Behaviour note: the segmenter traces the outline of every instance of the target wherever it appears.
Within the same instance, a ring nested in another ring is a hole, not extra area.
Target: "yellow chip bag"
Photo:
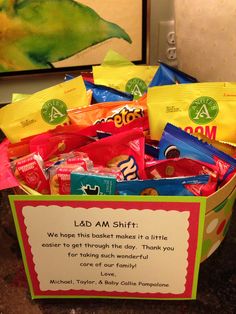
[[[136,65],[114,66],[110,66],[106,65],[106,66],[100,65],[102,66],[93,66],[93,75],[95,84],[107,86],[118,90],[127,92],[133,95],[135,100],[141,97],[147,90],[149,84],[152,80],[159,66]]]
[[[81,76],[35,93],[23,99],[5,106],[0,109],[0,127],[11,143],[15,143],[26,137],[38,134],[55,128],[55,127],[69,122],[67,111],[69,109],[88,106],[89,102],[89,98],[87,94],[83,79]]]
[[[136,65],[115,51],[109,49],[101,65],[99,66],[93,66],[93,73],[94,83],[100,85],[104,85],[118,90],[127,92],[133,95],[134,100],[141,98],[147,90],[149,84],[152,80],[159,66]]]
[[[200,133],[213,140],[229,142],[230,143],[236,143],[236,126],[235,122],[236,110],[236,83],[220,82],[211,82],[207,83],[195,83],[175,85],[161,86],[153,87],[148,89],[147,98],[148,113],[151,137],[153,139],[160,140],[164,128],[167,122],[175,125],[190,133]]]

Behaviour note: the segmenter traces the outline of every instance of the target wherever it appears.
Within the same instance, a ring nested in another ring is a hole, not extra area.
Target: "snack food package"
[[[93,71],[94,83],[107,86],[122,91],[127,92],[133,95],[134,99],[138,99],[146,93],[148,85],[151,81],[159,66],[136,65],[121,55],[111,49],[107,53],[101,65],[99,66],[93,66]]]
[[[88,98],[85,86],[81,76],[74,79],[51,87],[35,93],[23,99],[5,106],[0,109],[0,127],[10,142],[14,143],[18,142],[23,138],[44,132],[55,128],[56,126],[68,123],[67,109],[78,107],[83,107],[88,105]]]
[[[15,174],[29,187],[38,192],[42,194],[50,194],[49,179],[49,178],[44,167],[44,164],[42,159],[40,155],[32,153],[32,154],[23,157],[19,159],[14,161],[15,169]]]
[[[167,123],[162,135],[161,139],[159,143],[159,159],[179,158],[184,157],[205,162],[214,166],[215,166],[219,176],[219,183],[224,182],[230,174],[234,172],[236,168],[236,159],[235,159],[221,151],[209,144],[200,140],[192,135],[169,123]]]
[[[150,87],[165,85],[179,84],[188,83],[196,83],[197,79],[181,71],[162,62],[161,61],[159,67],[154,76],[149,86]]]
[[[93,139],[83,135],[80,135],[79,132],[78,127],[74,125],[67,125],[61,126],[53,130],[34,136],[29,139],[29,148],[30,152],[36,152],[40,154],[44,161],[55,157],[60,154],[67,153],[78,148],[94,141]]]
[[[200,133],[194,133],[191,135],[193,135],[204,142],[208,142],[206,143],[210,144],[218,149],[235,158],[236,158],[236,145],[234,146],[228,143],[218,141],[213,139],[209,139],[207,136]]]
[[[93,98],[92,96],[93,102],[94,103],[109,102],[116,101],[129,101],[133,100],[133,95],[129,93],[121,91],[118,90],[107,86],[95,84],[88,81],[84,80],[85,85],[87,90],[91,90],[92,92]]]
[[[76,169],[79,169],[81,172],[84,171],[83,167],[79,165],[73,164],[68,164],[65,162],[54,166],[50,167],[48,171],[49,172],[50,182],[50,191],[52,195],[68,195],[70,194],[71,180],[71,172]]]
[[[142,99],[132,101],[112,102],[99,103],[89,106],[85,108],[81,108],[68,110],[68,115],[70,120],[72,124],[75,124],[82,128],[85,128],[89,126],[103,122],[113,121],[116,127],[121,127],[131,122],[136,119],[147,115],[147,110],[146,97],[140,98]]]
[[[151,161],[146,163],[145,171],[148,179],[155,179],[173,177],[183,177],[200,175],[205,174],[210,175],[211,179],[217,182],[218,174],[216,166],[211,164],[206,163],[201,161],[188,158],[175,158],[171,159],[157,160]]]
[[[164,196],[206,196],[212,194],[215,190],[215,182],[212,183],[208,175],[200,175],[198,176],[185,177],[175,178],[170,178],[147,180],[143,180],[127,181],[117,182],[117,193],[120,195],[133,195],[152,196],[156,196],[160,195]]]
[[[147,91],[147,88],[153,78],[154,74],[155,74],[158,67],[157,66],[139,65],[132,65],[130,66],[123,66],[119,67],[115,66],[93,66],[93,72],[94,80],[95,84],[101,85],[105,85],[118,90],[122,91],[127,92],[133,95],[134,99],[138,99],[144,95]]]
[[[176,125],[189,133],[193,133],[197,132],[205,135],[211,139],[232,143],[236,143],[236,126],[235,122],[236,110],[236,83],[229,83],[219,82],[213,83],[196,83],[160,86],[149,88],[147,95],[147,103],[151,138],[159,140],[163,130],[167,122]]]
[[[116,190],[116,179],[115,175],[99,172],[98,173],[91,171],[87,172],[73,171],[71,174],[71,194],[74,195],[114,195]]]
[[[95,167],[100,166],[112,168],[119,168],[123,176],[122,180],[134,180],[139,178],[141,179],[145,178],[144,167],[144,136],[143,131],[135,127],[134,129],[109,136],[104,138],[80,148],[80,151],[85,152],[93,162]]]
[[[133,100],[133,95],[130,94],[126,92],[120,91],[110,87],[102,85],[95,84],[92,82],[84,79],[84,83],[87,90],[92,92],[92,99],[91,104],[104,102],[123,101],[129,101]],[[73,75],[65,75],[65,80],[73,79]]]

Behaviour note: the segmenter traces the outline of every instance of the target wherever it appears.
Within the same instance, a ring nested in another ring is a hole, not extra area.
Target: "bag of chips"
[[[201,161],[215,166],[219,176],[219,183],[224,182],[228,180],[228,176],[235,172],[236,166],[236,159],[228,155],[209,144],[200,140],[177,127],[169,123],[167,123],[160,141],[159,144],[159,159],[179,158],[183,157]]]
[[[236,143],[236,126],[235,122],[236,110],[236,83],[225,83],[218,82],[214,83],[195,83],[174,85],[170,85],[153,87],[148,89],[147,101],[151,138],[159,140],[167,122],[175,125],[183,129],[189,133],[193,133],[197,132],[205,135],[211,139],[232,143]]]
[[[181,71],[162,62],[160,62],[160,65],[151,82],[149,85],[149,87],[159,86],[164,85],[181,84],[186,83],[196,83],[197,79]]]
[[[147,88],[158,68],[158,66],[136,65],[113,51],[109,50],[102,64],[98,66],[93,66],[93,75],[95,84],[108,86],[115,89],[122,91],[127,92],[133,95],[134,99],[138,99],[143,96],[147,92]]]
[[[38,134],[55,128],[56,126],[68,123],[67,109],[79,107],[84,107],[88,105],[88,98],[85,86],[81,76],[35,93],[23,99],[5,106],[0,109],[0,127],[10,142],[15,143],[26,137]]]
[[[147,115],[146,97],[140,98],[142,99],[131,101],[123,101],[99,103],[85,108],[80,108],[76,109],[68,110],[68,115],[71,123],[83,128],[96,124],[103,122],[108,122],[113,121],[116,127],[121,127],[137,119]]]
[[[128,101],[133,100],[133,95],[132,95],[128,93],[117,90],[107,86],[95,84],[94,83],[90,81],[84,80],[85,86],[88,92],[90,90],[92,93],[92,99],[91,104],[105,102],[124,101]],[[66,75],[65,78],[67,80],[73,79],[73,76],[69,75]]]

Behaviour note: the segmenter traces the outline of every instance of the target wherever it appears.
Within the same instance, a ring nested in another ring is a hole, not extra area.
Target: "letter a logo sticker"
[[[67,108],[66,104],[62,101],[58,99],[51,99],[44,103],[44,104],[41,110],[41,115],[44,121],[49,124],[55,125],[60,124],[66,119],[67,115]]]
[[[217,102],[212,98],[207,96],[203,96],[194,100],[191,104],[189,108],[189,117],[193,122],[197,124],[202,125],[206,124],[214,120],[218,114],[219,110],[219,108]]]

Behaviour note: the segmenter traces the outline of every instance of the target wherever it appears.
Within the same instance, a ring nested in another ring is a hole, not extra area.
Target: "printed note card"
[[[32,298],[71,297],[99,297],[153,299],[196,299],[197,286],[205,212],[205,198],[191,197],[139,197],[101,196],[97,197],[71,196],[10,196],[10,200]]]

